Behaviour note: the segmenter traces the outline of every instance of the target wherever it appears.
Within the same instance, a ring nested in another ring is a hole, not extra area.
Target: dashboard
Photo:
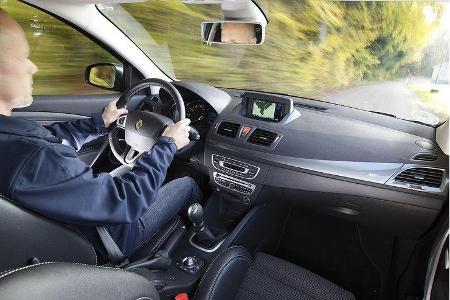
[[[323,213],[382,230],[403,237],[418,238],[430,227],[448,201],[448,156],[443,153],[435,141],[435,128],[343,106],[300,98],[230,89],[218,89],[202,84],[186,82],[175,82],[185,100],[188,118],[208,131],[201,151],[190,158],[208,172],[214,190],[244,206],[251,206],[267,201],[284,201]]]

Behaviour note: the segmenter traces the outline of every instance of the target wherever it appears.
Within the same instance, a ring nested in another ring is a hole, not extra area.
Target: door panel
[[[423,299],[428,300],[438,300],[449,299],[449,251],[448,253],[449,245],[449,227],[448,210],[443,214],[445,218],[439,226],[439,230],[430,253],[425,283],[424,295]]]
[[[12,114],[13,117],[21,118],[31,120],[36,122],[44,126],[50,125],[55,122],[58,122],[74,120],[88,118],[87,116],[78,115],[74,114],[70,114],[55,112],[50,112],[18,111],[14,110]]]
[[[64,96],[34,97],[34,101],[32,105],[26,108],[16,109],[12,112],[14,117],[23,118],[34,121],[44,126],[49,125],[55,122],[61,122],[87,118],[92,114],[96,112],[102,112],[103,108],[111,101],[116,100],[120,97],[120,94],[111,94],[108,95],[72,96]],[[95,158],[102,145],[106,141],[107,135],[86,144],[77,152],[81,160],[90,165]]]
[[[113,93],[115,94],[97,95],[69,96],[34,96],[34,101],[32,105],[28,107],[14,110],[17,112],[38,112],[59,113],[76,115],[89,116],[96,112],[101,112],[106,105],[111,101],[119,99],[121,93]]]

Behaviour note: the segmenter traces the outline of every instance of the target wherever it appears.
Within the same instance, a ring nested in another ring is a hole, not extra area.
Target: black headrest
[[[29,264],[31,258],[36,258],[41,262],[55,261],[68,262],[78,262],[88,264],[96,265],[97,262],[96,253],[91,244],[79,234],[66,225],[55,222],[24,209],[0,195],[0,272]]]
[[[153,285],[145,278],[135,273],[113,268],[108,268],[69,263],[44,263],[30,266],[5,273],[0,276],[0,299],[26,300],[33,299],[58,300],[62,299],[71,300],[79,299],[88,300],[100,299],[104,300],[115,299],[134,300],[138,299],[143,300],[158,300],[159,296]]]

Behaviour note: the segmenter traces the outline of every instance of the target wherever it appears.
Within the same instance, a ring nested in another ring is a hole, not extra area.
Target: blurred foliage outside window
[[[449,61],[448,53],[450,24],[444,24],[446,18],[450,19],[449,3],[421,1],[413,2],[387,2],[307,0],[259,1],[268,11],[269,23],[266,29],[266,40],[262,46],[241,46],[229,45],[211,46],[203,45],[200,40],[200,22],[223,19],[219,5],[186,5],[177,0],[151,0],[146,2],[115,5],[98,5],[99,9],[140,46],[142,50],[170,76],[180,80],[198,81],[221,87],[257,90],[308,97],[366,109],[395,114],[402,118],[422,120],[416,110],[425,110],[437,115],[441,120],[448,117],[449,101],[448,84],[443,87],[443,92],[432,94],[432,74],[441,64]],[[373,91],[385,90],[378,97]]]
[[[74,95],[104,94],[112,92],[88,85],[85,81],[85,71],[87,66],[96,63],[120,63],[116,59],[101,47],[76,30],[53,17],[30,6],[14,0],[0,0],[0,7],[3,9],[19,23],[25,32],[28,41],[30,45],[30,59],[38,66],[39,70],[33,77],[33,94],[38,96],[43,95]]]

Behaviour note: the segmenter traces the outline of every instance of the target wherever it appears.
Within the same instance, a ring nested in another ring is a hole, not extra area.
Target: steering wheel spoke
[[[144,152],[140,152],[132,147],[128,145],[127,145],[124,152],[120,155],[121,159],[129,165],[133,165],[135,162]]]
[[[117,127],[124,129],[125,129],[127,119],[127,115],[123,115],[119,117],[116,122]]]

